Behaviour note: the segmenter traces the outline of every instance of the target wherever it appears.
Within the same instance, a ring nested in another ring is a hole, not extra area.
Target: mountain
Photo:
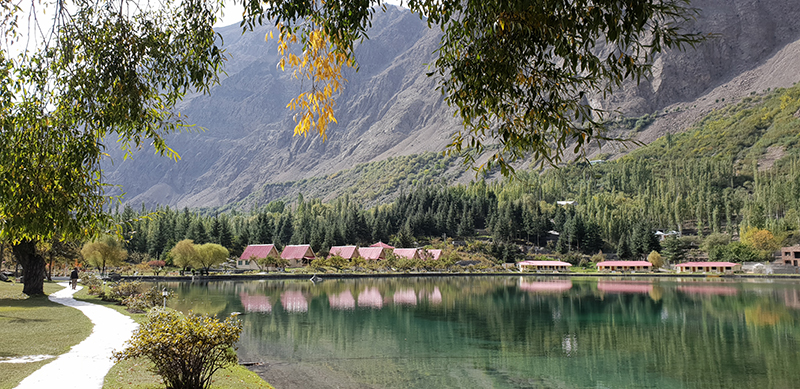
[[[358,190],[364,179],[331,181],[325,178],[346,170],[358,176],[356,165],[443,150],[460,124],[435,88],[436,80],[425,75],[441,36],[418,17],[401,8],[388,6],[386,12],[376,12],[369,38],[355,50],[361,70],[347,73],[348,82],[339,100],[336,112],[338,124],[330,127],[326,143],[314,136],[292,137],[293,120],[286,104],[300,92],[301,83],[277,68],[278,54],[275,41],[263,41],[269,27],[243,34],[238,26],[219,28],[229,58],[226,77],[207,95],[188,95],[179,108],[181,113],[204,131],[170,136],[167,143],[183,157],[177,162],[154,155],[150,149],[137,152],[132,160],[123,160],[118,153],[111,152],[113,162],[104,166],[107,182],[120,185],[127,203],[182,207],[254,206],[304,190],[327,198]],[[706,114],[752,94],[774,88],[791,86],[800,76],[800,8],[791,0],[705,0],[692,3],[701,11],[689,31],[715,34],[695,49],[669,51],[656,58],[652,77],[638,85],[628,83],[606,99],[597,96],[589,102],[624,117],[648,117],[640,126],[617,126],[614,133],[649,143],[667,133],[681,133]],[[438,168],[436,178],[452,181],[470,180],[474,175],[450,158],[445,162],[422,158]],[[620,155],[630,151],[631,145],[608,144],[589,150],[589,158],[602,154]],[[373,171],[369,182],[405,180],[401,177],[386,178]],[[408,169],[391,168],[386,174],[408,174]],[[413,171],[429,172],[419,176],[432,179],[428,166]]]

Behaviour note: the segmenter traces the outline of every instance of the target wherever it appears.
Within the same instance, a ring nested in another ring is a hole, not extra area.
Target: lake
[[[679,278],[564,278],[525,276],[329,279],[317,284],[304,280],[232,281],[166,283],[177,295],[168,305],[176,309],[226,316],[236,311],[245,326],[237,349],[242,362],[264,362],[253,369],[277,388],[731,388],[787,388],[800,386],[800,358],[797,350],[800,330],[800,282],[789,280],[750,280]]]

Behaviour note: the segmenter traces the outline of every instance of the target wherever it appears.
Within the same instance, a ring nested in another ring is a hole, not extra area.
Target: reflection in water
[[[734,287],[726,286],[719,286],[697,285],[682,285],[677,287],[677,290],[687,294],[712,295],[723,295],[732,296],[738,294],[738,289]]]
[[[250,295],[244,292],[239,294],[241,302],[246,312],[253,312],[270,313],[272,310],[272,305],[270,301],[268,296],[256,295]]]
[[[331,308],[342,310],[350,310],[355,309],[355,300],[350,290],[346,290],[336,295],[330,295],[328,297]]]
[[[405,289],[396,291],[393,297],[394,304],[409,305],[417,305],[417,297],[415,291],[412,289]]]
[[[234,311],[269,313],[240,316],[244,329],[237,349],[241,360],[265,362],[270,368],[266,379],[276,387],[351,388],[518,388],[541,387],[576,388],[606,387],[617,388],[640,387],[675,388],[796,387],[800,373],[800,311],[800,281],[743,281],[654,278],[559,278],[517,277],[444,277],[331,280],[315,285],[306,281],[220,282],[170,284],[178,295],[169,305],[180,310],[199,309],[225,317]]]
[[[529,292],[552,292],[557,293],[566,291],[572,288],[572,280],[533,281],[528,281],[524,278],[520,277],[519,289]]]
[[[652,281],[617,281],[599,280],[597,284],[597,289],[607,293],[640,293],[649,294],[653,289]]]
[[[286,291],[281,294],[281,302],[284,310],[291,312],[308,312],[308,303],[305,297],[300,291]]]
[[[368,287],[361,292],[358,297],[358,306],[361,307],[375,308],[379,309],[383,307],[383,299],[379,290],[375,287],[370,288]]]

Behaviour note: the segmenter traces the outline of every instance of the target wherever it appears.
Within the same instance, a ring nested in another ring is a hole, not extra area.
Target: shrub
[[[98,295],[102,293],[103,282],[101,278],[94,274],[86,274],[81,277],[81,284],[85,285],[88,289],[88,293],[91,295]]]
[[[102,299],[106,301],[113,301],[120,302],[133,295],[141,294],[144,287],[141,282],[137,281],[130,282],[126,281],[121,281],[111,285],[108,292],[101,296]]]
[[[136,313],[142,313],[147,311],[162,304],[165,296],[162,295],[162,291],[158,287],[154,286],[143,293],[131,295],[123,299],[121,303],[127,307],[129,312]],[[171,291],[168,291],[166,299],[170,299],[175,294]]]
[[[154,364],[152,371],[162,377],[167,388],[178,389],[189,389],[210,388],[212,375],[219,369],[227,365],[237,363],[238,359],[233,345],[238,341],[242,328],[242,323],[231,316],[222,322],[213,316],[189,314],[185,316],[178,312],[170,310],[155,309],[148,316],[148,321],[139,328],[128,342],[130,346],[120,352],[114,352],[114,357],[117,362],[137,358],[146,358]]]

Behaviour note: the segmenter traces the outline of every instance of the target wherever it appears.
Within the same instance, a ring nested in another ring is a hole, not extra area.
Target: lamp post
[[[162,289],[163,305],[164,310],[166,306],[166,299],[169,293],[166,288],[164,288]]]

